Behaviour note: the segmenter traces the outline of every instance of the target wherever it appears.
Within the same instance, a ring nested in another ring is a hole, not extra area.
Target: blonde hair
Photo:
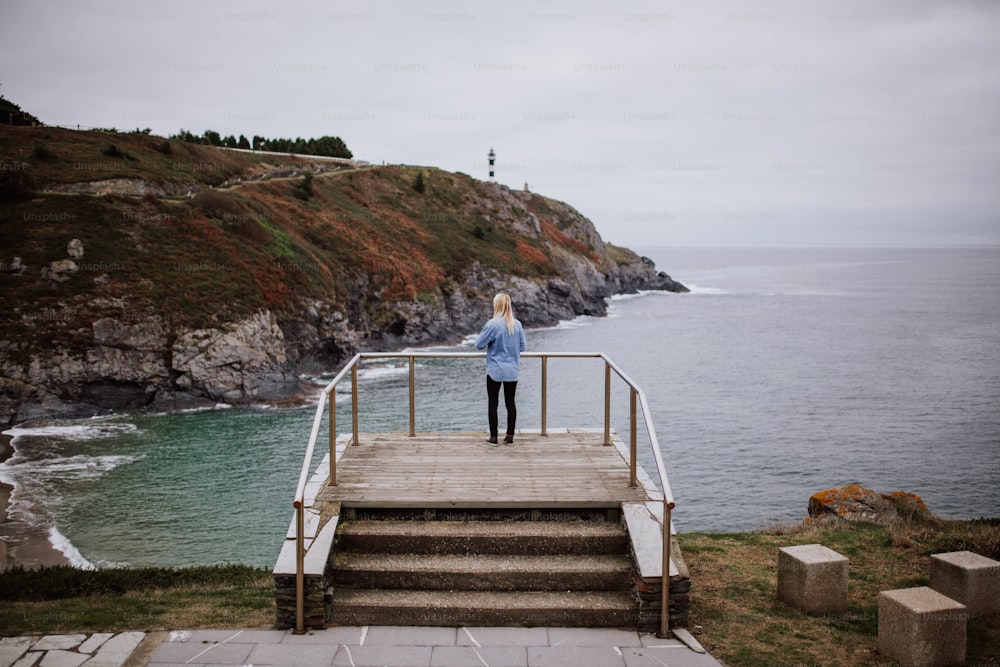
[[[503,318],[505,322],[508,333],[513,334],[515,330],[514,317],[510,298],[508,294],[500,292],[496,294],[493,300],[494,314],[494,318]]]

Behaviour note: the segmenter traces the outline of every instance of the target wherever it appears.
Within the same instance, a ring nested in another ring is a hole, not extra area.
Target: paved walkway
[[[61,635],[0,637],[0,667],[79,667],[83,665],[90,667],[121,667],[145,637],[144,632],[126,632],[122,633],[67,634]]]
[[[326,666],[479,667],[722,667],[713,657],[693,651],[676,639],[666,640],[628,630],[591,628],[456,628],[372,626],[368,627],[337,627],[296,635],[288,631],[260,629],[175,631],[168,633],[130,633],[0,638],[0,667],[142,667],[241,665],[293,667]],[[107,647],[128,645],[128,653],[110,651]]]

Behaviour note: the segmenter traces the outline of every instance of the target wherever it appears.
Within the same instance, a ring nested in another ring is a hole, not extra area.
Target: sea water
[[[1000,515],[1000,248],[942,248],[732,249],[641,248],[657,265],[693,289],[690,295],[655,293],[613,299],[608,318],[582,317],[552,328],[528,331],[529,349],[536,351],[604,351],[645,390],[677,504],[674,517],[679,531],[733,531],[801,521],[813,492],[854,482],[885,492],[901,489],[919,494],[937,515],[959,519]],[[13,517],[43,528],[72,561],[82,565],[187,565],[226,562],[272,565],[292,516],[291,503],[316,406],[233,408],[222,405],[212,410],[156,415],[133,413],[12,430],[16,455],[0,466],[0,480],[14,485]],[[481,360],[421,360],[417,369],[417,430],[485,430],[485,388]],[[603,425],[603,366],[598,360],[550,360],[548,427]],[[407,429],[407,369],[397,361],[369,363],[361,373],[361,431]],[[540,362],[525,358],[518,390],[519,427],[539,429]],[[627,392],[617,381],[611,421],[620,434],[628,433]],[[456,332],[456,344],[433,349],[470,352],[469,332]],[[341,432],[349,426],[349,396],[339,394]],[[640,462],[652,472],[648,440],[640,429]],[[322,437],[316,461],[327,445]]]

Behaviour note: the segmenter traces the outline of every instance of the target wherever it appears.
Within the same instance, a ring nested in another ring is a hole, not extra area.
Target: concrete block
[[[967,614],[965,606],[928,587],[917,587],[880,592],[878,600],[878,650],[882,656],[897,661],[905,667],[943,667],[964,664],[966,647],[966,630]]]
[[[996,613],[1000,613],[1000,562],[969,551],[949,552],[930,556],[930,587],[948,597],[965,605],[971,617]]]
[[[833,612],[846,611],[848,607],[848,558],[820,544],[812,544],[780,548],[778,556],[778,572],[777,595],[779,600],[797,609],[814,612]]]

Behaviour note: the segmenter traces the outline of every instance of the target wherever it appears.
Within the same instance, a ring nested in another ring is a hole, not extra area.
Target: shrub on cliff
[[[26,170],[24,163],[11,163],[8,168],[0,169],[0,201],[20,201],[32,198],[35,188],[34,180]]]
[[[314,195],[313,184],[313,176],[312,172],[306,171],[301,182],[293,191],[293,194],[298,198],[304,201],[308,200]]]
[[[108,157],[120,159],[126,159],[132,161],[137,161],[137,158],[120,149],[116,145],[112,144],[101,150],[103,154]]]

